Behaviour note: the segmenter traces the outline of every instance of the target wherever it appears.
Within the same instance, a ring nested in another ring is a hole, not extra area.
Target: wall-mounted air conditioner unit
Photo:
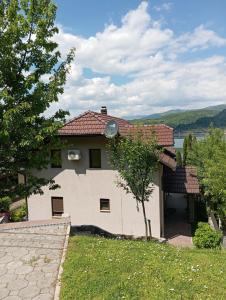
[[[68,150],[68,160],[72,161],[73,160],[80,160],[81,158],[81,154],[80,150],[76,149],[72,150]]]

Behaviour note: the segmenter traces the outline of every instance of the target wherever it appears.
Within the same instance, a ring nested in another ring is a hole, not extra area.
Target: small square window
[[[92,168],[101,168],[101,149],[90,149],[89,152],[89,167]]]
[[[51,198],[52,204],[52,216],[62,216],[62,215],[64,212],[63,201],[63,197],[53,197]]]
[[[51,150],[51,167],[54,168],[60,168],[62,167],[61,154],[61,150],[57,149],[58,150]]]
[[[110,200],[108,199],[100,199],[100,211],[105,212],[110,212]]]

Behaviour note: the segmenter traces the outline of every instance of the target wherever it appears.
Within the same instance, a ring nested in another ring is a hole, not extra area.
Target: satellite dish
[[[105,132],[104,133],[107,138],[111,138],[115,137],[118,133],[118,123],[116,121],[112,120],[108,122],[105,128]]]

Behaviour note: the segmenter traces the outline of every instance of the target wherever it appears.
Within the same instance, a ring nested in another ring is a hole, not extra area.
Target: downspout
[[[25,201],[27,216],[27,220],[29,220],[28,207],[28,200],[26,195],[25,200]],[[25,173],[24,176],[24,183],[26,187],[27,182],[27,178]]]
[[[164,208],[165,192],[163,190],[163,166],[161,166],[160,177],[159,181],[161,186],[159,187],[159,191],[160,207],[160,235],[161,239],[163,237],[164,239],[165,233],[164,231],[165,227],[164,212]]]
[[[123,211],[122,196],[122,191],[120,191],[120,195],[121,205],[121,228],[122,234],[124,234],[123,221]]]

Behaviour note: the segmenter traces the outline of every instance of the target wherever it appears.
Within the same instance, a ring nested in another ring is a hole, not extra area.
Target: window
[[[54,168],[60,168],[62,167],[61,156],[61,150],[51,150],[51,167]]]
[[[101,168],[101,149],[90,149],[89,152],[89,167],[92,168]]]
[[[52,216],[60,216],[64,213],[63,202],[63,197],[53,197],[51,198],[52,204]]]
[[[110,200],[108,199],[100,199],[100,211],[105,212],[110,212]]]

